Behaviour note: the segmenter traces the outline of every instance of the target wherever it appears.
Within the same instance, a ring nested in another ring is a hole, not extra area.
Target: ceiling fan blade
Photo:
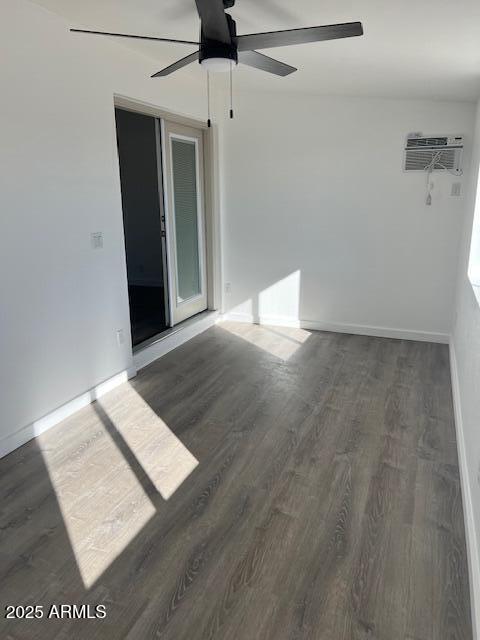
[[[206,39],[227,44],[231,44],[231,37],[224,6],[223,0],[195,0],[197,8],[201,21],[203,34]]]
[[[262,54],[255,51],[243,51],[238,53],[238,61],[243,64],[283,77],[284,77],[298,70],[296,68]]]
[[[294,45],[319,41],[350,37],[363,35],[363,28],[361,22],[346,23],[303,28],[253,34],[238,36],[238,50],[241,51]]]
[[[198,42],[165,38],[156,37],[152,36],[148,36],[129,34],[118,33],[97,31],[80,29],[75,29],[70,29],[71,32],[89,34],[100,35],[112,37],[128,38],[144,40],[156,41],[185,44],[192,45],[198,45]]]
[[[178,70],[199,59],[199,51],[197,51],[179,60],[165,68],[159,71],[151,76],[152,78],[157,77],[163,77],[169,75],[174,72]]]

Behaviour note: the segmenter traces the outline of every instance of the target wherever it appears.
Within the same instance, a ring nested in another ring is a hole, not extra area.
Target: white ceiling
[[[476,0],[356,0],[295,0],[237,0],[237,4],[230,12],[237,22],[237,34],[361,20],[366,34],[362,37],[274,49],[264,52],[299,68],[298,72],[286,78],[278,78],[253,69],[239,66],[237,81],[244,87],[254,89],[300,91],[316,93],[473,100],[480,96],[480,2]],[[33,0],[38,4],[67,18],[72,26],[198,40],[199,23],[194,0]],[[117,41],[152,58],[152,72],[193,51],[195,47],[121,40]],[[204,73],[199,67],[177,73]]]

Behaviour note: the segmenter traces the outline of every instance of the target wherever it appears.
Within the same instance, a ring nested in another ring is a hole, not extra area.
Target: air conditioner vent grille
[[[412,150],[407,150],[405,161],[405,170],[409,171],[416,170],[424,171],[430,165],[438,151],[437,150],[419,149],[414,149]],[[452,171],[456,170],[456,149],[443,149],[434,166],[434,170],[445,170],[445,168]]]

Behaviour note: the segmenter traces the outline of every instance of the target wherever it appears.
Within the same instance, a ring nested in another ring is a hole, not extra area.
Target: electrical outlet
[[[459,182],[453,182],[451,188],[451,196],[454,197],[460,197],[461,195],[461,183]]]
[[[101,232],[95,232],[91,233],[91,244],[93,249],[102,249],[103,247],[103,233]]]
[[[225,285],[225,292],[226,294],[230,294],[231,292],[231,284],[230,282],[226,282]]]
[[[123,329],[119,329],[116,333],[117,338],[117,342],[119,346],[123,345],[125,342],[125,337]]]

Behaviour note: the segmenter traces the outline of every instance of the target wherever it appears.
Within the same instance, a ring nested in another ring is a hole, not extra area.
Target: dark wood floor
[[[0,637],[9,639],[248,640],[364,640],[464,640],[472,638],[462,507],[446,346],[396,340],[222,323],[143,370],[139,376],[1,461],[0,604],[43,605],[47,614],[50,604],[106,605],[105,620],[1,620]]]

